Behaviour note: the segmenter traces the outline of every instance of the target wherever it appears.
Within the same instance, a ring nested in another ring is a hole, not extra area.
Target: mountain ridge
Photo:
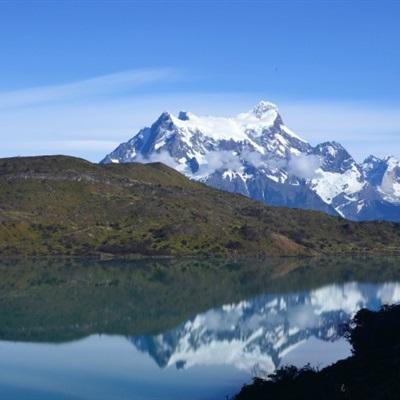
[[[230,117],[198,116],[189,112],[180,112],[177,117],[165,111],[152,125],[141,130],[127,142],[121,144],[104,158],[100,163],[120,163],[162,161],[194,180],[198,180],[217,188],[232,192],[237,192],[270,205],[317,210],[333,215],[339,215],[351,220],[372,220],[377,219],[400,221],[400,170],[399,161],[392,157],[367,159],[358,164],[342,145],[335,141],[328,141],[313,146],[293,132],[285,125],[276,105],[262,100],[252,110]]]

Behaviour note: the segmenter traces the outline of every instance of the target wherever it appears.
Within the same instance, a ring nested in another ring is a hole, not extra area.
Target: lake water
[[[0,264],[0,399],[124,399],[223,400],[235,393],[254,376],[266,376],[280,366],[290,364],[322,367],[349,355],[352,349],[342,335],[343,327],[360,308],[378,309],[381,305],[400,302],[400,261],[394,259],[340,259],[308,260],[284,259],[234,262],[182,260],[100,263],[86,260],[64,261],[49,260],[43,261],[5,262]]]

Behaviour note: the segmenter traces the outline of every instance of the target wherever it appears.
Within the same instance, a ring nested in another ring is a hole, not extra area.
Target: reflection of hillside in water
[[[259,325],[266,331],[268,327],[282,326],[283,332],[287,332],[288,326],[278,320],[285,310],[292,313],[285,317],[289,322],[303,315],[315,315],[315,309],[309,309],[319,296],[324,298],[318,303],[326,306],[332,302],[336,308],[341,303],[348,314],[355,311],[344,307],[345,302],[352,298],[348,289],[342,294],[345,282],[400,282],[400,263],[398,258],[359,259],[351,258],[304,259],[232,260],[214,259],[206,260],[184,259],[121,261],[100,262],[91,260],[57,260],[51,259],[8,261],[0,263],[0,340],[39,342],[66,342],[96,334],[108,334],[139,337],[153,342],[159,333],[165,340],[164,346],[175,348],[179,343],[178,339],[166,339],[171,332],[182,331],[186,325],[207,343],[206,336],[214,331],[230,345],[234,337],[250,341],[245,347],[247,354],[256,354],[251,348],[251,336]],[[285,345],[281,344],[279,352],[271,352],[270,356],[274,365],[279,361]],[[168,351],[153,350],[167,355],[160,358],[160,365],[168,364]],[[189,358],[169,362],[191,365]],[[364,299],[372,299],[374,295],[362,292]],[[237,335],[229,326],[241,326]],[[195,330],[195,322],[205,328]],[[213,352],[222,351],[221,343]],[[272,343],[273,337],[263,339]],[[199,322],[206,317],[206,323]],[[216,325],[223,327],[215,330]]]
[[[148,352],[161,368],[174,365],[178,368],[188,368],[198,365],[214,365],[229,364],[241,369],[261,375],[270,373],[279,366],[283,358],[298,346],[314,337],[325,342],[333,342],[339,339],[343,325],[361,308],[377,309],[384,304],[392,304],[400,301],[400,283],[369,284],[353,282],[342,284],[334,284],[308,291],[293,293],[267,294],[236,303],[222,306],[197,315],[173,329],[159,335],[134,337],[130,340],[141,351]]]

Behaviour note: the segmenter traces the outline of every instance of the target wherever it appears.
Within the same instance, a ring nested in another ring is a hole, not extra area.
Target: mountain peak
[[[178,115],[178,119],[184,121],[185,121],[189,120],[189,113],[185,111],[180,111]]]
[[[315,148],[313,152],[324,160],[323,163],[323,169],[332,172],[339,173],[343,173],[348,170],[350,170],[354,167],[356,163],[354,159],[340,143],[335,141],[329,141],[318,144]]]
[[[159,120],[164,120],[171,119],[172,114],[170,112],[166,111],[162,112],[162,113],[159,118]]]
[[[384,160],[385,162],[389,164],[392,163],[397,163],[400,161],[397,158],[391,155],[389,156],[387,156]]]
[[[253,109],[252,111],[255,116],[260,119],[267,113],[271,111],[279,112],[278,111],[278,107],[273,103],[267,101],[261,100]]]
[[[383,160],[382,159],[375,156],[371,154],[369,156],[364,159],[363,164],[374,163],[379,162],[383,162]]]
[[[343,145],[336,141],[326,141],[321,143],[317,146],[324,147],[331,147],[335,149],[344,149]]]
[[[164,111],[153,124],[152,126],[170,126],[173,122],[173,116],[170,112],[166,111]]]
[[[350,154],[347,151],[339,142],[333,141],[327,141],[319,144],[315,147],[316,151],[325,156],[327,156],[331,158],[335,158],[340,156],[343,157],[347,158],[351,158]]]

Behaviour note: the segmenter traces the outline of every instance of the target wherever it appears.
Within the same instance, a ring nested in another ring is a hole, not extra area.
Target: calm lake
[[[370,259],[293,259],[247,260],[243,261],[153,260],[129,262],[99,262],[87,260],[60,261],[50,260],[7,262],[0,263],[0,399],[105,399],[224,400],[235,393],[254,376],[266,376],[285,364],[323,366],[350,355],[351,348],[342,335],[343,327],[360,308],[378,309],[381,305],[400,302],[400,259],[392,258]]]

